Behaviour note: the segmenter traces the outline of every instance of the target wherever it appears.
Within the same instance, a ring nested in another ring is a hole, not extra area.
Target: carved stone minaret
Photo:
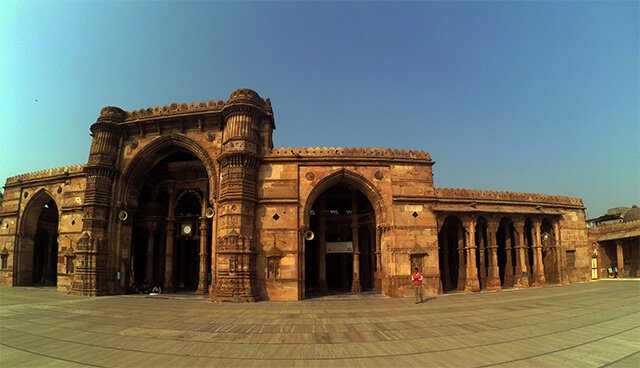
[[[218,159],[221,173],[221,180],[218,207],[219,211],[217,251],[217,284],[210,298],[215,301],[251,302],[257,300],[258,294],[256,279],[255,209],[258,167],[266,149],[271,149],[271,133],[274,128],[272,111],[268,99],[264,100],[254,91],[247,89],[240,89],[233,92],[222,111],[224,118],[223,141],[222,152]]]
[[[86,175],[86,187],[83,208],[84,213],[83,224],[83,235],[79,242],[75,251],[76,259],[75,275],[71,288],[71,293],[90,296],[103,295],[107,293],[107,232],[109,216],[111,205],[112,187],[116,166],[120,136],[119,124],[125,119],[126,113],[119,108],[110,106],[102,109],[100,116],[90,129],[93,137],[88,164],[83,168]]]

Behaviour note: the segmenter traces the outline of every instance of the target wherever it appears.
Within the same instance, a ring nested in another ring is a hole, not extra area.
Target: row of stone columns
[[[476,245],[477,218],[467,217],[463,223],[462,227],[457,226],[458,276],[457,289],[468,291],[477,291],[481,288],[492,290],[501,289],[501,284],[499,272],[497,234],[500,227],[498,221],[489,221],[483,230],[487,231],[487,243],[485,246],[485,238],[481,235]],[[504,286],[511,286],[524,288],[529,286],[529,274],[532,274],[533,286],[541,286],[546,284],[541,239],[541,219],[536,219],[532,222],[531,233],[532,244],[525,244],[525,234],[526,228],[524,218],[513,224],[515,239],[512,239],[511,226],[503,226],[505,246]],[[448,272],[449,251],[442,252],[445,268],[444,272]],[[533,248],[533,265],[529,265],[527,254],[527,247]],[[477,250],[479,254],[480,274],[476,263],[476,258]],[[555,264],[558,268],[556,272],[560,273],[559,264],[559,257],[556,257]],[[558,225],[557,222],[554,226],[554,232],[558,234]],[[487,260],[485,256],[485,251],[488,251]],[[552,248],[556,251],[556,247]]]
[[[165,262],[164,283],[163,288],[166,292],[174,290],[173,279],[174,274],[173,265],[173,255],[176,224],[175,214],[176,200],[176,192],[172,182],[169,187],[169,197],[168,212],[166,220],[165,255]],[[206,198],[207,198],[206,192],[202,197],[200,222],[199,253],[199,271],[197,293],[206,293],[208,281],[207,276],[207,223],[205,213],[207,206]],[[147,224],[148,236],[146,258],[146,271],[145,280],[150,286],[153,282],[154,260],[154,249],[155,235],[158,225],[158,221],[150,220]]]

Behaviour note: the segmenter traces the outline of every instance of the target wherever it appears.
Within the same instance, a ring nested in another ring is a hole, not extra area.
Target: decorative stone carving
[[[312,172],[307,172],[305,175],[306,179],[311,181],[315,179],[315,174]]]

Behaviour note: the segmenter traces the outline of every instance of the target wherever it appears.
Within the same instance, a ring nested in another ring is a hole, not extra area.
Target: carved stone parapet
[[[505,201],[512,201],[538,203],[544,203],[561,204],[584,207],[583,203],[581,199],[568,197],[533,193],[526,193],[499,191],[477,190],[453,188],[436,188],[436,196],[442,198],[469,199],[479,199]]]
[[[355,157],[366,158],[364,157],[381,158],[406,159],[427,161],[431,162],[431,158],[428,152],[419,150],[392,149],[388,148],[368,147],[364,148],[360,147],[295,147],[277,147],[270,150],[269,157],[294,157],[298,158],[305,157],[315,158],[322,157],[341,157],[348,158]]]

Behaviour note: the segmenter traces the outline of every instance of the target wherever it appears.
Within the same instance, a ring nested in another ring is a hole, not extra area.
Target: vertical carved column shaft
[[[477,270],[476,259],[475,230],[475,220],[469,220],[465,227],[465,231],[467,238],[467,243],[466,248],[467,256],[466,277],[464,291],[479,291],[480,289]]]
[[[497,234],[498,226],[497,222],[490,222],[487,227],[488,235],[489,262],[487,284],[487,289],[493,290],[497,290],[501,289],[501,286],[499,274],[499,269],[497,253],[498,246],[497,245]]]
[[[515,224],[516,228],[516,258],[516,262],[514,280],[514,286],[522,288],[525,288],[529,286],[528,277],[523,274],[523,272],[527,271],[526,267],[525,238],[524,240],[526,231],[524,221]]]
[[[504,274],[504,285],[507,287],[512,287],[514,282],[513,257],[513,244],[512,229],[506,223],[503,227],[504,236],[505,240],[505,248],[506,260]]]
[[[198,284],[197,293],[203,294],[207,293],[207,260],[208,256],[207,249],[207,225],[206,210],[208,206],[208,202],[207,201],[208,195],[205,190],[203,194],[201,206],[200,238],[199,269],[199,280]]]
[[[624,278],[625,273],[624,264],[624,250],[622,244],[622,240],[615,240],[616,249],[617,269],[617,277],[620,278]]]
[[[479,263],[479,274],[478,276],[480,283],[481,288],[486,288],[487,280],[487,261],[485,258],[486,247],[485,240],[484,232],[486,232],[486,227],[482,226],[479,231],[476,227],[476,234],[478,234],[479,243],[475,245],[478,247]]]
[[[533,226],[533,233],[534,261],[534,267],[533,271],[534,275],[534,286],[542,286],[546,284],[543,260],[542,258],[541,231],[541,220],[535,220]]]
[[[359,227],[357,215],[358,215],[357,202],[356,191],[352,189],[351,194],[351,209],[352,213],[351,216],[352,220],[351,224],[352,228],[353,254],[353,274],[351,290],[353,292],[361,292],[361,287],[359,275],[359,264],[360,266],[359,257]]]
[[[560,231],[559,220],[553,223],[555,245],[554,249],[554,263],[557,276],[557,283],[561,284],[565,281],[562,273],[563,268],[562,264],[563,264],[562,258],[563,248],[561,244]]]
[[[458,225],[457,230],[457,246],[459,259],[458,268],[458,275],[457,290],[464,290],[465,284],[466,270],[464,242],[464,230],[462,226]]]
[[[383,229],[378,225],[376,228],[375,247],[375,261],[374,284],[374,288],[376,292],[382,292],[382,274],[381,251],[381,241]]]
[[[325,197],[323,194],[319,199],[318,218],[319,216],[318,239],[318,250],[319,278],[317,287],[319,292],[327,292],[326,271],[326,240]]]
[[[167,219],[165,247],[165,264],[164,287],[164,291],[173,291],[173,257],[176,221],[175,220],[175,207],[176,195],[173,183],[171,183],[169,189],[169,198]]]

